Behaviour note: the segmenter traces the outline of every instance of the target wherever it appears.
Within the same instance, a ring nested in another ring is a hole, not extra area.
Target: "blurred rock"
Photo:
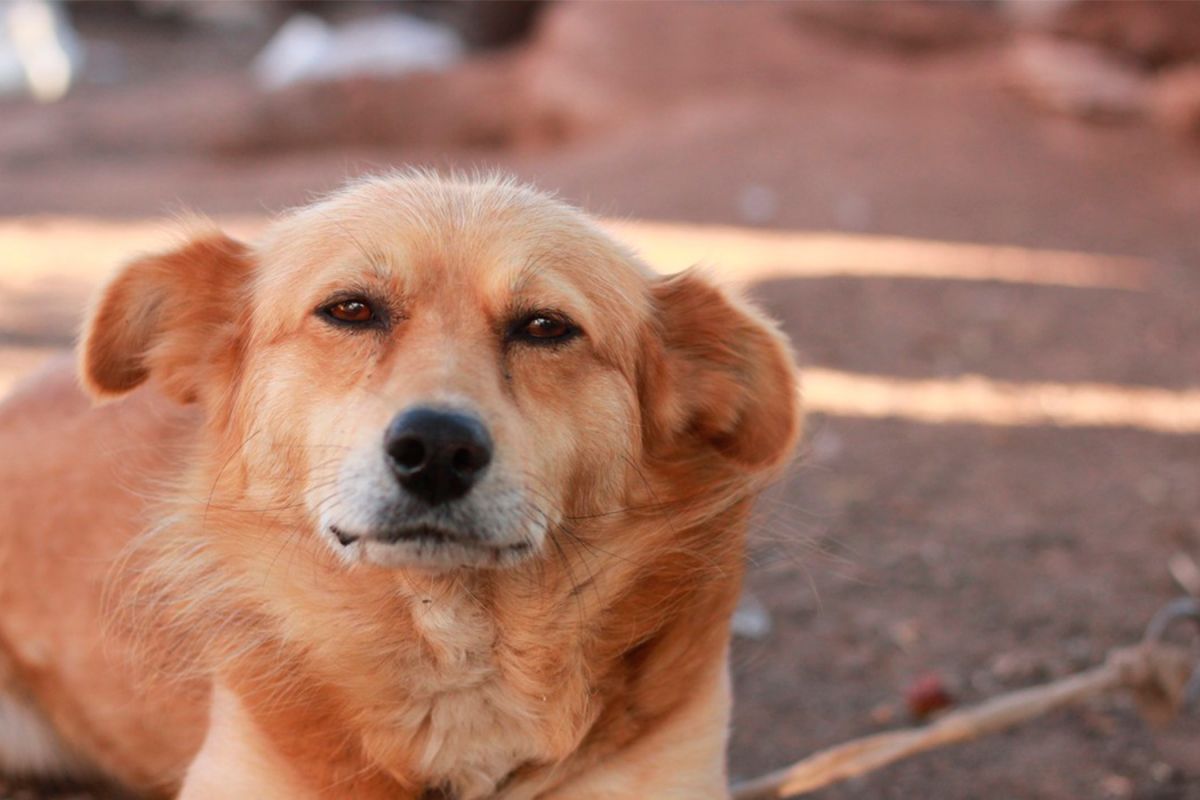
[[[795,18],[836,33],[852,41],[913,54],[943,51],[997,41],[1004,35],[1007,26],[1005,20],[990,7],[980,3],[957,2],[953,3],[924,0],[895,0],[879,3],[847,2],[843,0],[809,0],[793,6]]]
[[[1054,25],[1063,8],[1072,4],[1076,0],[999,0],[999,9],[1004,16],[1016,23],[1018,27],[1030,30],[1048,30]]]
[[[1154,761],[1150,767],[1150,773],[1151,777],[1156,783],[1165,784],[1172,782],[1176,776],[1177,770],[1171,765],[1161,761]]]
[[[257,83],[264,88],[273,90],[304,82],[319,82],[363,76],[390,77],[416,71],[443,70],[462,60],[465,50],[463,42],[453,30],[445,26],[406,15],[393,13],[355,19],[335,28],[314,15],[298,14],[287,20],[254,61],[253,70]]]
[[[62,98],[71,86],[81,64],[83,52],[63,5],[49,0],[0,0],[0,95],[27,93],[40,102],[51,102]]]
[[[820,427],[815,430],[810,439],[809,445],[811,457],[814,462],[825,463],[831,462],[840,456],[845,449],[842,437],[828,427]]]
[[[896,705],[892,703],[878,703],[870,710],[869,715],[870,722],[874,725],[880,727],[890,726],[895,722],[898,715]]]
[[[1134,117],[1145,111],[1148,100],[1148,82],[1136,68],[1095,46],[1038,36],[1025,36],[1018,39],[1011,48],[1008,61],[1011,84],[1038,106],[1053,112],[1094,120],[1110,120]]]
[[[743,187],[737,197],[739,217],[746,223],[758,225],[768,224],[776,218],[779,206],[777,193],[770,187],[762,184],[750,184]]]
[[[732,628],[734,635],[753,640],[763,640],[771,633],[772,623],[769,613],[758,598],[752,594],[745,592],[742,596],[733,617]]]
[[[1101,780],[1100,785],[1103,796],[1109,798],[1114,798],[1118,800],[1123,800],[1134,796],[1135,784],[1130,778],[1116,774],[1109,774]]]
[[[26,88],[25,71],[16,49],[8,31],[8,4],[0,5],[0,95],[24,92]]]
[[[887,634],[890,641],[899,649],[905,652],[912,652],[923,636],[920,621],[914,618],[910,618],[891,623],[887,628]]]
[[[544,119],[552,119],[562,138],[597,134],[645,113],[657,114],[701,96],[725,95],[732,98],[743,92],[776,89],[783,93],[802,80],[822,80],[830,57],[841,59],[844,48],[827,37],[805,36],[795,18],[796,4],[753,3],[741,5],[734,15],[716,3],[558,3],[549,6],[541,17],[520,71],[533,105],[530,111]]]
[[[258,100],[222,137],[227,151],[251,151],[269,148],[353,145],[400,146],[429,143],[487,148],[554,145],[585,136],[598,136],[639,116],[656,114],[712,93],[734,97],[747,90],[786,89],[801,80],[821,80],[830,58],[840,58],[838,45],[804,37],[790,21],[790,6],[752,3],[733,16],[710,4],[591,4],[563,3],[546,6],[526,47],[480,53],[445,71],[426,70],[399,76],[370,75],[293,83]],[[324,34],[316,29],[296,34],[298,52],[316,50]],[[750,214],[772,213],[762,196],[751,197]],[[687,35],[662,35],[664,29],[685,30]],[[740,45],[754,40],[753,49]]]
[[[224,0],[217,2],[210,0],[133,0],[136,6],[149,16],[172,18],[190,25],[204,26],[224,30],[255,30],[263,28],[268,24],[275,11],[271,4],[252,0]]]
[[[990,667],[991,674],[1003,686],[1024,686],[1044,681],[1053,676],[1054,670],[1045,657],[1038,653],[1030,651],[1009,651],[997,655],[992,661]]]
[[[944,680],[939,674],[931,673],[919,677],[910,684],[905,693],[905,699],[909,712],[915,720],[925,720],[937,712],[953,706],[955,702]]]
[[[523,111],[528,105],[518,84],[512,80],[512,62],[502,57],[472,59],[451,72],[419,72],[400,78],[365,77],[301,83],[249,99],[242,114],[226,116],[227,124],[213,143],[219,150],[232,153],[253,152],[266,149],[344,146],[410,146],[432,143],[492,149],[513,145],[538,122]]]
[[[1156,124],[1175,135],[1200,141],[1200,63],[1171,69],[1162,74],[1154,81],[1150,98],[1150,116]]]
[[[451,3],[431,3],[413,2],[405,5],[405,9],[442,23],[454,29],[471,49],[487,49],[505,46],[521,41],[528,35],[544,5],[537,0],[458,0]]]
[[[1200,566],[1189,554],[1182,552],[1175,552],[1168,560],[1168,570],[1180,588],[1189,595],[1200,598]]]
[[[1116,0],[1109,2],[1094,2],[1090,0],[1077,0],[1061,5],[1050,26],[1051,30],[1066,36],[1091,43],[1130,57],[1149,67],[1159,67],[1200,57],[1200,3],[1183,0]]]

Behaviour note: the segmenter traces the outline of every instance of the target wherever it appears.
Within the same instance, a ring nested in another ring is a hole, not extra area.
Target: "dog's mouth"
[[[329,532],[348,554],[384,566],[479,567],[496,567],[507,566],[532,554],[534,547],[532,542],[524,540],[508,543],[491,542],[470,532],[461,531],[451,528],[424,524],[381,527],[364,532],[349,531],[336,525],[329,525]]]

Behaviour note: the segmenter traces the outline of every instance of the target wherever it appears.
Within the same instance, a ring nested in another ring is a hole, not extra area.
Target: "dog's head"
[[[82,378],[96,396],[117,396],[152,378],[166,394],[203,407],[208,435],[202,456],[219,506],[257,509],[350,563],[439,569],[503,567],[536,558],[561,527],[616,511],[684,500],[712,508],[748,495],[787,460],[800,428],[792,363],[784,339],[758,314],[695,272],[659,278],[578,212],[541,194],[503,181],[464,181],[411,175],[364,181],[275,223],[259,246],[252,249],[216,233],[198,237],[178,251],[132,262],[106,287],[88,320],[82,347]]]

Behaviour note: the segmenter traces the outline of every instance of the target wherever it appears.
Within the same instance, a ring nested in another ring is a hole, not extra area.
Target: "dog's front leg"
[[[719,669],[709,680],[700,683],[687,704],[651,734],[539,798],[546,800],[605,800],[653,798],[657,800],[724,800],[730,796],[727,786],[726,752],[731,706],[731,694],[727,664],[723,660]]]
[[[231,798],[252,798],[267,800],[316,800],[317,794],[304,786],[300,778],[268,739],[244,707],[240,699],[232,690],[219,684],[214,686],[211,703],[209,727],[201,749],[187,771],[178,800],[227,800]]]

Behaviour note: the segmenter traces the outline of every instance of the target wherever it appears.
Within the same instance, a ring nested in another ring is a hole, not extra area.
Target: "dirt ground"
[[[904,386],[976,376],[1008,398],[1043,385],[1092,386],[1115,397],[1154,387],[1195,411],[1200,385],[1200,150],[1139,122],[1095,124],[1038,112],[1007,87],[1002,34],[986,19],[962,36],[910,51],[851,36],[787,5],[596,4],[555,6],[542,16],[532,43],[396,89],[356,82],[331,106],[329,89],[258,99],[241,71],[263,39],[263,32],[198,31],[158,24],[131,31],[99,13],[79,17],[84,33],[130,53],[119,86],[87,86],[58,105],[0,104],[0,216],[71,216],[139,223],[188,206],[215,215],[260,215],[293,204],[362,171],[405,165],[507,169],[605,216],[773,230],[837,232],[826,270],[802,272],[778,250],[750,290],[784,325],[805,367]],[[1138,415],[1084,424],[925,413],[906,405],[871,414],[816,381],[805,456],[761,505],[747,590],[771,615],[768,634],[737,639],[731,772],[750,777],[829,744],[907,722],[903,693],[920,675],[939,674],[962,704],[1066,674],[1137,638],[1153,611],[1178,592],[1165,566],[1173,552],[1200,558],[1200,438],[1197,427],[1145,424]],[[1200,798],[1200,717],[1150,729],[1123,697],[1062,713],[1010,733],[923,757],[816,795],[823,798]],[[0,238],[0,373],[12,379],[70,341],[81,302],[104,269],[79,245],[86,267],[34,259],[38,222],[28,218]],[[1002,249],[1122,257],[1135,277],[1122,289],[1100,280],[1041,280],[1036,272],[979,281],[979,269]],[[918,267],[948,242],[988,245],[958,250],[942,272],[885,268],[916,240]],[[864,258],[853,242],[875,243],[879,268],[845,269]]]

